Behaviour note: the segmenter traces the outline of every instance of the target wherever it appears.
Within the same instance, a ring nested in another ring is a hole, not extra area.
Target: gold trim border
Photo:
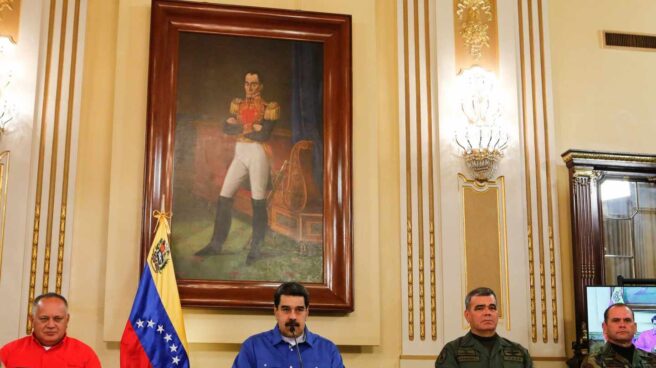
[[[64,255],[64,251],[66,232],[68,195],[72,133],[76,75],[77,65],[77,53],[79,32],[80,0],[75,0],[74,17],[71,52],[71,62],[69,76],[66,129],[63,176],[60,205],[60,217],[58,245],[58,252],[56,276],[56,292],[61,294],[63,277]]]
[[[562,157],[562,158],[566,164],[573,160],[578,159],[600,160],[613,161],[630,161],[634,162],[656,164],[656,155],[648,155],[625,153],[598,152],[590,151],[583,152],[579,151],[567,151]]]
[[[7,197],[8,189],[8,182],[10,171],[10,151],[0,152],[0,200],[1,210],[0,217],[1,215],[0,230],[0,278],[1,280],[2,259],[4,242],[4,238],[6,222]]]
[[[525,51],[523,12],[523,0],[517,0],[518,12],[519,44],[520,62],[521,102],[522,112],[523,144],[526,194],[527,218],[528,265],[529,267],[529,282],[530,304],[531,334],[531,339],[533,343],[537,342],[536,295],[535,282],[535,265],[532,226],[533,226],[532,190],[531,182],[529,158],[530,153],[528,145],[528,137],[526,93],[526,80]]]
[[[529,39],[531,78],[531,92],[533,127],[534,161],[536,180],[536,195],[537,205],[539,257],[540,296],[541,312],[542,340],[545,344],[548,340],[547,320],[546,285],[545,264],[544,255],[545,251],[544,240],[544,223],[542,214],[543,210],[541,168],[539,148],[539,143],[537,132],[538,130],[536,78],[534,29],[533,18],[533,9],[532,0],[528,0]]]
[[[32,312],[32,305],[35,295],[37,266],[38,246],[40,230],[42,193],[44,162],[46,139],[48,96],[49,94],[52,60],[52,48],[54,33],[54,27],[56,0],[50,0],[48,27],[48,35],[46,51],[45,74],[41,113],[41,117],[39,147],[37,171],[37,181],[36,185],[32,240],[29,290],[28,295],[27,316],[29,317]],[[26,334],[30,334],[32,329],[32,325],[29,318],[27,318],[26,330]]]
[[[433,157],[433,143],[432,78],[431,72],[432,68],[431,59],[430,34],[430,19],[429,15],[430,5],[429,0],[424,0],[424,47],[426,71],[427,114],[428,156],[428,180],[429,212],[429,238],[430,260],[431,326],[431,337],[432,341],[437,341],[437,323],[436,300],[436,276],[435,253],[435,231],[434,182],[433,178],[434,174],[433,168],[434,164]]]
[[[503,252],[505,259],[504,267],[506,286],[505,284],[506,320],[506,330],[511,331],[510,285],[509,276],[509,253],[508,249],[507,222],[506,199],[505,182],[505,176],[501,176],[496,179],[499,183],[499,188],[501,196],[501,215],[502,227],[499,232],[499,237],[503,230],[503,243],[499,238],[499,247],[503,246]],[[502,253],[500,248],[500,254]]]
[[[52,241],[52,231],[54,218],[55,192],[57,173],[58,150],[59,142],[59,130],[62,88],[63,72],[66,41],[66,31],[68,19],[68,0],[63,0],[61,20],[59,49],[57,71],[57,76],[55,102],[55,109],[53,121],[52,150],[51,154],[50,173],[48,195],[48,205],[46,231],[45,252],[43,266],[43,271],[42,292],[45,293],[49,291],[50,270],[50,265]]]
[[[557,299],[556,276],[554,234],[554,225],[552,183],[551,162],[551,152],[549,134],[547,94],[547,85],[545,59],[543,8],[542,0],[538,0],[538,16],[540,67],[543,121],[543,132],[544,136],[546,177],[548,228],[549,249],[550,279],[552,314],[552,326],[553,342],[558,343],[559,338],[558,325],[559,325],[557,316],[558,312]]]
[[[410,169],[411,165],[410,149],[411,145],[410,136],[410,114],[409,109],[410,99],[409,92],[410,88],[409,83],[409,66],[408,27],[408,0],[403,0],[403,29],[404,51],[404,115],[406,162],[406,232],[407,265],[408,321],[408,340],[414,341],[414,320],[413,263],[412,208],[411,177]]]
[[[415,93],[415,106],[416,110],[415,114],[416,132],[417,138],[416,143],[417,159],[417,207],[418,261],[419,307],[420,339],[425,341],[425,286],[424,282],[425,278],[424,258],[425,248],[424,250],[423,201],[423,160],[421,112],[421,82],[420,77],[421,69],[420,65],[419,34],[419,0],[414,0],[413,5],[413,9],[414,17],[413,21],[414,37],[414,61]]]

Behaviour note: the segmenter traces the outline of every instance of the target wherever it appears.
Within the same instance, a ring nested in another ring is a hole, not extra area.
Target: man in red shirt
[[[32,313],[29,317],[33,327],[32,335],[15,340],[7,344],[0,349],[0,361],[6,368],[27,367],[33,368],[48,367],[64,367],[71,366],[83,368],[100,368],[101,364],[94,351],[87,345],[76,339],[66,336],[67,325],[70,317],[67,309],[68,305],[64,297],[55,293],[47,293],[39,296],[34,300]]]

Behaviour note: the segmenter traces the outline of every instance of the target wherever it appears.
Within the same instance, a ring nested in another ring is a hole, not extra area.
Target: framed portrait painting
[[[142,245],[142,253],[146,254],[154,232],[153,211],[163,208],[171,214],[171,247],[182,305],[234,308],[270,308],[275,287],[283,281],[297,281],[307,286],[311,294],[313,310],[349,312],[353,310],[351,173],[351,23],[349,15],[341,15],[175,1],[154,0],[152,6]]]

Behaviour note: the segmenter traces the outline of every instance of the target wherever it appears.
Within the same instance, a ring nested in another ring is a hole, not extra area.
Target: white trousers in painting
[[[220,195],[231,199],[243,181],[248,177],[250,181],[251,199],[260,200],[265,199],[268,184],[270,169],[270,163],[264,148],[261,143],[255,142],[236,142],[235,155],[226,174]]]

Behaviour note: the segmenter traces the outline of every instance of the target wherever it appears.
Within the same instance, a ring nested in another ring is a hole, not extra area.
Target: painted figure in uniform
[[[470,291],[465,298],[465,308],[464,315],[470,326],[470,330],[467,334],[448,343],[444,346],[435,363],[435,368],[445,368],[468,367],[474,368],[485,367],[506,368],[510,367],[525,368],[532,368],[532,361],[527,350],[520,345],[509,340],[501,337],[496,332],[498,321],[497,299],[494,291],[484,286]]]
[[[634,319],[634,314],[630,307],[622,303],[618,303],[610,306],[604,311],[604,321],[602,325],[603,332],[607,342],[598,352],[588,355],[584,360],[581,366],[583,368],[600,368],[621,367],[626,368],[637,367],[656,367],[656,355],[636,348],[632,341],[637,330],[637,326]]]
[[[265,237],[268,221],[266,199],[270,176],[270,161],[267,144],[280,113],[280,109],[277,103],[264,101],[261,96],[264,86],[260,72],[251,71],[246,73],[244,82],[245,98],[236,98],[232,100],[230,107],[230,116],[223,124],[223,132],[236,138],[235,154],[224,179],[217,205],[213,234],[210,242],[203,248],[196,252],[196,256],[207,256],[219,254],[230,231],[232,216],[233,197],[244,180],[249,179],[253,212],[252,221],[252,235],[250,243],[250,250],[245,263],[250,264],[260,257],[260,250]]]

